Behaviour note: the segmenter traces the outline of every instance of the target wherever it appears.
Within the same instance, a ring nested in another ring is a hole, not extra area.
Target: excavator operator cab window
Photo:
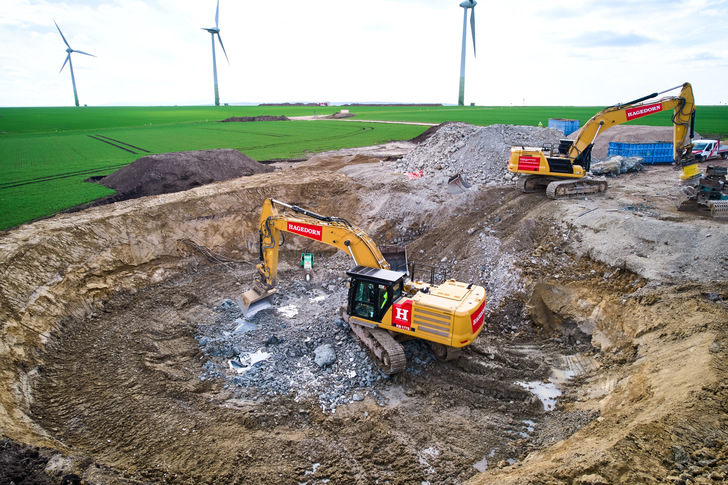
[[[354,280],[351,289],[350,311],[352,315],[370,320],[379,322],[393,301],[401,296],[401,281],[395,285],[378,282],[362,280]]]

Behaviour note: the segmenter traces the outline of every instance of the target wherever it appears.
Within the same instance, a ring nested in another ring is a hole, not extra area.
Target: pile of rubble
[[[339,309],[346,300],[346,290],[342,278],[334,278],[313,287],[301,280],[279,284],[280,293],[275,296],[273,307],[246,318],[241,311],[239,304],[229,299],[214,308],[218,316],[214,325],[199,325],[197,339],[201,349],[206,355],[205,373],[200,379],[219,379],[225,382],[227,388],[239,399],[254,400],[279,396],[290,397],[297,401],[317,399],[323,411],[335,412],[337,405],[363,400],[368,395],[381,402],[376,389],[378,383],[382,384],[390,378],[381,372],[338,314]],[[405,342],[409,373],[418,374],[436,359],[424,344],[418,341]]]
[[[446,123],[436,133],[405,156],[397,161],[399,171],[411,173],[422,171],[423,178],[449,178],[458,174],[464,175],[470,184],[507,184],[514,177],[506,170],[511,148],[515,146],[541,147],[546,144],[557,144],[564,136],[563,132],[557,129],[509,125],[494,125],[483,127],[462,123]]]

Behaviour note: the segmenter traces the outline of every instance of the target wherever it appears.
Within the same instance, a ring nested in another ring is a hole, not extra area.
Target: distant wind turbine
[[[94,55],[84,52],[72,49],[54,19],[54,24],[55,24],[63,40],[67,47],[66,51],[67,55],[66,59],[59,73],[60,73],[68,62],[71,74],[74,96],[75,104],[78,108],[79,104],[76,85],[75,77],[72,64],[71,55],[73,53],[77,53],[95,57]]]
[[[470,21],[473,42],[474,58],[476,53],[475,42],[475,28],[474,9],[477,4],[477,0],[466,0],[458,5],[464,9],[463,31],[462,42],[461,64],[460,73],[460,83],[459,90],[458,105],[463,106],[464,104],[465,65],[466,53],[467,23],[467,17],[468,9],[472,9]]]
[[[219,98],[218,83],[216,63],[215,36],[216,34],[224,53],[227,61],[230,63],[220,36],[219,22],[219,0],[217,0],[217,6],[215,20],[216,23],[214,28],[203,28],[201,29],[211,33],[212,45],[213,74],[214,78],[214,83],[215,105],[220,106]]]

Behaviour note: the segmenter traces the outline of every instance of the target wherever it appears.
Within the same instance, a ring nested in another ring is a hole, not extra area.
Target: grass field
[[[338,121],[284,121],[245,123],[218,123],[223,119],[233,116],[298,116],[327,115],[339,111],[340,107],[282,106],[238,106],[208,107],[191,107],[0,108],[0,169],[3,175],[0,181],[0,231],[108,195],[113,191],[84,180],[92,176],[106,175],[148,154],[216,148],[234,148],[257,160],[300,157],[310,153],[346,147],[374,145],[393,140],[410,139],[422,133],[428,127],[416,125]],[[447,121],[461,121],[483,126],[493,124],[547,125],[549,118],[577,119],[584,123],[601,108],[596,107],[495,107],[420,106],[351,106],[346,108],[359,119],[389,121],[440,123]],[[724,138],[728,135],[728,106],[698,107],[696,131],[703,134],[719,135]],[[639,119],[639,123],[660,126],[672,125],[668,113]]]

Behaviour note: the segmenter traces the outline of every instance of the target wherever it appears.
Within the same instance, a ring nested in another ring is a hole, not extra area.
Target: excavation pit
[[[728,262],[720,253],[728,237],[726,227],[700,215],[678,213],[666,196],[677,182],[669,166],[620,177],[605,196],[555,202],[501,185],[476,187],[464,194],[447,195],[446,182],[398,177],[395,163],[335,156],[325,162],[67,214],[16,229],[0,237],[3,271],[0,423],[5,456],[36,457],[26,462],[49,478],[75,475],[90,483],[213,483],[217,482],[402,483],[658,483],[689,470],[693,477],[716,480],[726,465],[726,330],[728,290],[724,277]],[[411,259],[445,266],[457,280],[483,282],[488,292],[487,328],[456,362],[439,362],[418,342],[408,343],[408,371],[391,378],[379,375],[338,317],[350,257],[292,238],[282,247],[280,285],[273,307],[251,319],[258,328],[233,335],[240,315],[228,303],[251,284],[257,253],[257,217],[267,196],[354,221],[380,243],[406,244]],[[527,386],[552,382],[562,393],[550,411]],[[313,278],[308,283],[298,265],[302,250],[317,253]],[[331,345],[337,360],[323,367],[314,362],[317,347]],[[247,367],[240,357],[271,355]],[[246,371],[229,368],[236,358]],[[626,205],[650,210],[621,210]]]

